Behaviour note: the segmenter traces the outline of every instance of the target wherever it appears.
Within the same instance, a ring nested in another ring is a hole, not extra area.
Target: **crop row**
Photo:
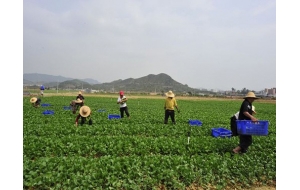
[[[163,108],[163,99],[129,99],[128,103],[131,119],[108,120],[108,114],[119,114],[119,109],[114,98],[87,97],[85,103],[92,108],[93,125],[74,126],[75,116],[71,111],[62,109],[73,99],[69,97],[43,97],[41,103],[51,103],[50,107],[33,108],[29,102],[29,98],[24,98],[23,113],[23,189],[160,189],[164,188],[173,189],[182,189],[199,186],[205,189],[241,189],[255,185],[263,184],[274,185],[276,181],[276,104],[257,102],[255,103],[258,119],[270,121],[268,136],[253,136],[253,142],[248,153],[241,155],[232,154],[231,150],[238,144],[238,137],[224,138],[214,138],[211,134],[212,128],[220,127],[230,129],[230,116],[238,110],[242,100],[222,101],[201,100],[197,101],[187,100],[177,100],[182,113],[176,113],[176,125],[168,124],[163,124],[164,113]],[[188,119],[200,119],[204,124],[199,127],[191,127],[188,123]],[[47,109],[55,111],[54,115],[45,116],[41,113]],[[97,112],[103,108],[106,112]],[[188,131],[191,135],[188,142]]]

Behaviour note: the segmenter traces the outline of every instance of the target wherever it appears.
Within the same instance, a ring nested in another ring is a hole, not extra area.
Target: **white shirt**
[[[126,97],[124,94],[121,100],[120,95],[118,98],[117,102],[122,102],[120,101],[123,99],[127,98]],[[125,101],[123,104],[120,103],[120,107],[126,107],[127,105]]]
[[[234,115],[238,121],[239,113],[238,111],[235,115],[234,113]]]

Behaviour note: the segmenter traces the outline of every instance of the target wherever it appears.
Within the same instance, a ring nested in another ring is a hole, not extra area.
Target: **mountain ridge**
[[[197,90],[192,88],[185,84],[185,85],[181,84],[180,82],[176,81],[170,76],[164,73],[156,74],[150,74],[146,76],[134,79],[135,78],[128,78],[123,80],[121,79],[115,80],[111,82],[92,84],[83,79],[74,79],[61,76],[46,75],[42,74],[34,73],[23,74],[23,85],[40,85],[42,84],[47,87],[57,87],[63,89],[84,89],[90,89],[102,91],[117,91],[122,90],[138,92],[165,92],[169,90],[180,92],[189,92]],[[89,80],[94,82],[97,80],[89,79]],[[31,82],[36,81],[38,82]]]
[[[39,85],[41,84],[55,82],[63,82],[67,80],[74,80],[74,78],[59,76],[61,75],[51,75],[47,74],[33,73],[24,73],[23,76],[23,83],[28,84],[28,83],[33,84]],[[101,83],[96,80],[90,78],[86,78],[84,79],[77,79],[86,82],[87,82],[90,84],[97,84]]]

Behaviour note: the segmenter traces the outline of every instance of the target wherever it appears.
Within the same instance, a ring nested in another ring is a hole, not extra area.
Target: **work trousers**
[[[171,117],[172,123],[175,124],[176,123],[175,120],[175,111],[173,110],[165,110],[165,113],[164,124],[167,124],[168,122],[168,118]]]
[[[128,107],[127,106],[125,107],[120,107],[120,110],[121,118],[125,117],[124,116],[124,111],[126,114],[128,118],[130,115],[128,111]]]
[[[239,135],[240,142],[239,145],[241,147],[241,151],[242,153],[246,153],[248,149],[248,148],[252,143],[252,136],[250,135]]]

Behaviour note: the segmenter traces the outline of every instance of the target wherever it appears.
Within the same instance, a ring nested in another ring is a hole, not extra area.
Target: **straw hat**
[[[90,115],[91,111],[91,109],[87,106],[82,106],[79,111],[79,112],[82,117],[86,117]]]
[[[82,92],[80,91],[77,93],[80,95],[82,95]]]
[[[77,103],[82,103],[82,100],[78,98],[78,99],[73,102]]]
[[[252,105],[252,111],[256,114],[255,108],[256,107]]]
[[[246,96],[245,95],[244,99],[249,98],[251,98],[258,99],[253,92],[248,92]]]
[[[175,97],[175,95],[172,91],[168,91],[168,92],[164,94],[168,97]]]
[[[32,97],[30,100],[31,103],[35,103],[37,100],[37,98],[36,97]]]

